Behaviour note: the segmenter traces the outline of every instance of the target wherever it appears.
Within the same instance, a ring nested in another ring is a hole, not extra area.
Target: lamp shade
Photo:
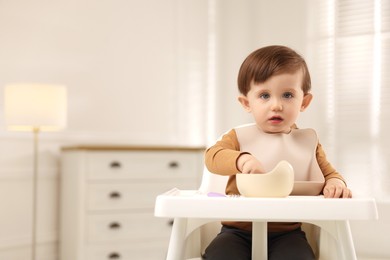
[[[66,87],[59,85],[37,84],[13,84],[5,86],[5,103],[5,122],[9,130],[22,131],[31,131],[34,129],[38,129],[41,131],[53,131],[60,130],[66,126],[67,96]]]

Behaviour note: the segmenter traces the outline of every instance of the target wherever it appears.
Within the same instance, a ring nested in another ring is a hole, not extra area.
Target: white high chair
[[[365,220],[378,218],[375,200],[370,198],[334,199],[326,199],[321,196],[290,196],[286,198],[250,198],[208,197],[207,192],[216,192],[224,194],[228,177],[211,174],[205,169],[199,191],[184,191],[173,189],[156,197],[155,216],[175,218],[173,226],[166,260],[199,259],[207,246],[220,230],[221,226],[220,220],[253,221],[253,244],[257,244],[252,249],[252,260],[267,260],[267,221],[299,221],[312,224],[303,226],[310,243],[318,259],[325,260],[357,260],[349,225],[349,220]]]

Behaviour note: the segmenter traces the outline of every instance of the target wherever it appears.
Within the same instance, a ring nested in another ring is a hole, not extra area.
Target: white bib
[[[271,134],[263,132],[255,124],[251,124],[235,128],[236,133],[240,147],[240,151],[244,152],[248,152],[258,159],[263,166],[266,172],[271,170],[282,160],[286,160],[293,166],[294,172],[294,179],[296,183],[314,182],[321,185],[316,185],[315,191],[308,192],[311,194],[316,195],[321,192],[323,184],[325,180],[316,158],[316,150],[318,143],[318,138],[316,132],[312,129],[292,129],[290,133],[286,134],[282,133]],[[299,190],[299,185],[295,185],[292,194],[304,193],[306,195],[307,192]]]

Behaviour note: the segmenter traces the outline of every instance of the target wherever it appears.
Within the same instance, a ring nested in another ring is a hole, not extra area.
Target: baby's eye
[[[262,99],[269,99],[270,98],[270,94],[266,93],[262,93],[258,96]]]
[[[293,98],[294,97],[293,93],[289,92],[285,92],[287,93],[283,93],[283,98],[288,98],[286,99]]]

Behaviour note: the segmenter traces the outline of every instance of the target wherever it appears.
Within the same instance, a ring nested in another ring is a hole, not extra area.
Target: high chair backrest
[[[207,168],[208,167],[204,167],[201,184],[199,190],[201,193],[206,194],[210,192],[214,192],[222,194],[225,194],[226,185],[229,177],[215,174],[209,172]],[[200,228],[200,251],[203,252],[208,245],[215,237],[219,232],[221,228],[221,224],[219,220],[214,222],[211,222],[205,225]],[[201,258],[196,258],[199,259]]]
[[[225,194],[226,185],[228,180],[228,176],[224,176],[211,173],[210,173],[206,167],[204,167],[202,179],[199,191],[203,193],[214,192]]]

